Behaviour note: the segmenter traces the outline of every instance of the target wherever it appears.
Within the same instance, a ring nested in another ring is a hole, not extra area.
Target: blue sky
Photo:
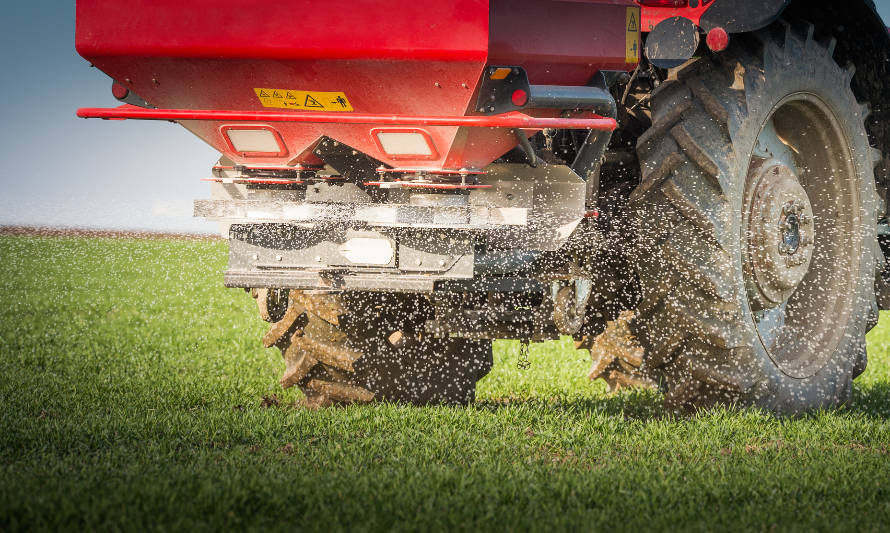
[[[191,217],[192,199],[208,196],[208,184],[199,180],[207,176],[219,153],[180,127],[164,122],[78,120],[73,114],[78,107],[119,105],[110,92],[110,79],[78,56],[74,48],[74,1],[45,0],[5,1],[0,22],[0,65],[4,66],[0,89],[0,109],[4,128],[0,128],[0,153],[2,164],[0,179],[0,224],[16,224],[202,232],[215,232],[216,225]],[[876,1],[885,22],[890,20],[890,0]]]

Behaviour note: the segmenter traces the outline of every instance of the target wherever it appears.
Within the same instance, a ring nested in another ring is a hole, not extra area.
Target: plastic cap
[[[525,90],[521,89],[516,89],[511,96],[511,100],[513,104],[518,107],[524,106],[528,101],[528,94]]]
[[[729,34],[721,27],[714,27],[707,34],[706,43],[710,50],[717,52],[723,51],[728,47],[729,41]]]

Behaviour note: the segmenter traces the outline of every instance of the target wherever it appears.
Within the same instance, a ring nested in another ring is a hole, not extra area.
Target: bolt
[[[415,264],[418,266],[420,266],[422,263],[423,262],[421,258],[417,258],[416,260],[415,258]]]
[[[282,256],[280,255],[276,255],[275,258],[276,261],[282,261]]]
[[[253,254],[252,257],[253,260],[255,261],[259,259],[259,255],[257,254]]]
[[[322,258],[320,256],[316,256],[315,259],[316,262],[321,262]]]
[[[441,84],[439,82],[435,82],[434,85],[435,87],[440,88],[441,86]]]
[[[440,259],[438,262],[439,266],[445,266],[446,262],[444,259]]]
[[[463,83],[460,85],[464,88],[468,88],[468,87],[467,83]]]

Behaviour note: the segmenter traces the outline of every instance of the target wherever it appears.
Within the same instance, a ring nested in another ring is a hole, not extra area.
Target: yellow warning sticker
[[[635,64],[640,61],[640,9],[637,7],[630,7],[626,9],[626,19],[625,23],[626,29],[626,62]]]
[[[262,88],[253,88],[263,107],[318,111],[354,111],[344,92],[331,92]]]

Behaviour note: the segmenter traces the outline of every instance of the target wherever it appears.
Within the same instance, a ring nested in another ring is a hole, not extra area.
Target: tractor
[[[841,405],[851,399],[852,380],[867,367],[865,335],[890,303],[887,208],[890,93],[884,89],[890,57],[889,33],[870,0],[457,0],[446,2],[359,0],[323,4],[302,0],[267,5],[243,0],[148,1],[77,0],[76,48],[81,56],[110,77],[119,107],[78,109],[79,117],[177,122],[222,154],[206,176],[210,196],[194,202],[194,215],[217,222],[230,247],[224,285],[249,292],[270,327],[261,342],[283,354],[282,388],[298,386],[310,408],[377,401],[456,405],[474,402],[476,383],[492,369],[492,340],[515,339],[527,344],[571,335],[579,349],[594,347],[609,327],[633,349],[622,350],[613,339],[595,350],[593,374],[615,387],[638,385],[657,387],[672,410],[723,404],[754,406],[785,415]]]

